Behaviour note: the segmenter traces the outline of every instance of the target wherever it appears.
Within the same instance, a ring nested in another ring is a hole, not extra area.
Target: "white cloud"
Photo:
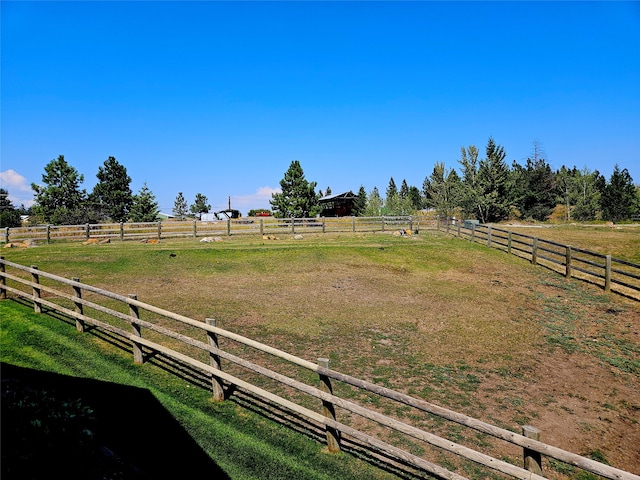
[[[253,209],[271,209],[271,206],[269,202],[272,198],[272,193],[281,193],[281,189],[265,186],[257,189],[255,193],[243,195],[232,196],[231,198],[232,208],[238,209],[244,214]]]
[[[8,199],[16,206],[24,205],[26,207],[30,207],[35,203],[33,197],[33,192],[25,177],[11,169],[0,172],[0,187],[8,191],[9,192]]]

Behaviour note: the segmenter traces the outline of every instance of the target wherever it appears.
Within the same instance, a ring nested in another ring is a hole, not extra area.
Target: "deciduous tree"
[[[9,192],[5,189],[0,188],[0,228],[4,228],[9,227],[9,228],[21,226],[20,212],[16,209],[10,199],[8,198]]]

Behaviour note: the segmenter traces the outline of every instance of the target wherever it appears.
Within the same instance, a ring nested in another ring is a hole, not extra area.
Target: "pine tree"
[[[133,200],[133,195],[130,188],[131,178],[128,176],[126,168],[117,161],[114,157],[110,156],[98,170],[97,177],[99,181],[95,186],[92,193],[89,198],[91,204],[102,216],[110,219],[115,222],[123,222],[127,221]]]
[[[7,190],[0,188],[0,228],[10,227],[11,228],[21,226],[20,212],[16,209],[11,201],[8,197],[9,193]]]
[[[486,158],[481,160],[478,168],[476,188],[477,198],[476,211],[479,219],[482,223],[495,222],[508,218],[510,201],[507,189],[510,171],[505,162],[506,154],[503,147],[496,144],[491,136],[486,147]]]
[[[619,221],[628,219],[638,211],[640,207],[640,203],[636,189],[633,183],[633,180],[626,168],[621,171],[618,165],[615,165],[614,170],[609,180],[604,187],[601,198],[602,216],[604,220]]]
[[[130,213],[130,219],[134,222],[152,222],[156,221],[159,213],[158,204],[153,193],[151,191],[147,186],[146,182],[145,182],[137,195],[134,195],[132,207]]]
[[[208,204],[208,200],[206,196],[202,195],[201,193],[197,193],[195,197],[194,203],[189,208],[190,212],[200,220],[203,213],[209,213],[211,208],[211,204]]]
[[[31,187],[35,194],[35,202],[34,213],[42,218],[44,222],[55,224],[73,224],[84,223],[88,220],[86,204],[87,196],[86,191],[80,189],[80,185],[84,180],[84,176],[79,174],[77,170],[66,162],[62,154],[56,159],[51,160],[45,167],[45,172],[42,176],[43,186],[32,183]]]
[[[179,192],[174,202],[174,206],[172,210],[173,215],[179,219],[183,221],[187,213],[187,203],[182,192]]]
[[[365,189],[362,184],[359,189],[358,193],[354,201],[354,209],[353,214],[356,216],[362,216],[365,212],[367,204],[367,194]]]
[[[289,169],[285,172],[284,177],[280,182],[281,192],[272,194],[272,199],[270,203],[274,211],[274,215],[281,218],[293,217],[298,218],[305,218],[314,215],[319,212],[318,197],[315,192],[316,182],[308,182],[305,178],[303,170],[298,159],[291,162]]]

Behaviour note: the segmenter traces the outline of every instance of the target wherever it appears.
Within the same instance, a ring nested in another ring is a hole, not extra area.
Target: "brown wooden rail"
[[[336,419],[336,406],[341,415],[353,414],[491,469],[521,480],[542,480],[541,456],[549,457],[610,479],[621,480],[640,480],[640,476],[615,468],[541,442],[535,439],[536,428],[525,426],[521,435],[424,401],[331,369],[327,359],[320,359],[315,363],[216,326],[215,320],[198,321],[140,301],[133,295],[125,296],[83,283],[76,278],[68,279],[40,270],[35,266],[29,267],[10,262],[0,256],[0,298],[7,298],[8,293],[31,300],[37,313],[43,312],[44,307],[60,312],[76,320],[77,331],[84,332],[87,324],[108,331],[130,342],[135,363],[145,362],[144,349],[159,353],[202,372],[211,378],[214,400],[224,400],[223,384],[233,385],[260,397],[266,401],[297,414],[325,427],[330,451],[339,451],[341,436],[346,435],[373,449],[430,474],[450,480],[463,480],[461,476],[383,440],[364,433]],[[459,424],[523,448],[526,469],[496,458],[415,427],[401,420],[370,409],[355,402],[333,394],[331,380],[340,382]],[[315,373],[319,376],[319,388],[219,348],[217,337],[223,337]],[[319,412],[229,373],[222,368],[221,359],[318,400]],[[98,298],[109,299],[128,309],[127,314],[83,297],[89,293]],[[178,350],[176,343],[208,354],[209,362]],[[149,320],[141,319],[141,312],[147,312],[165,320],[177,322],[178,329],[167,328],[158,318]],[[187,326],[206,333],[206,341],[200,340],[181,331]],[[162,336],[166,341],[143,337],[143,328]],[[43,297],[43,292],[56,298],[57,302]],[[60,291],[60,285],[70,287],[70,292]],[[68,308],[59,302],[67,302]]]

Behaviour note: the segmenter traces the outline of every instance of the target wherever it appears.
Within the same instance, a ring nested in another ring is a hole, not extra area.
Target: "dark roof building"
[[[350,191],[344,193],[333,195],[329,195],[321,198],[317,201],[322,208],[321,216],[330,217],[352,216],[354,209],[356,196]]]

